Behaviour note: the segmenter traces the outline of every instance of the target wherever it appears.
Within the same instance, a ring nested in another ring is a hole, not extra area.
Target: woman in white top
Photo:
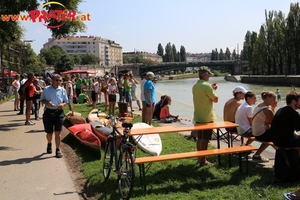
[[[132,101],[136,101],[139,109],[140,111],[142,110],[139,98],[136,96],[140,96],[138,94],[137,88],[137,84],[139,84],[139,82],[134,78],[133,74],[129,74],[129,81],[132,83],[131,90]]]
[[[264,141],[268,141],[266,142],[272,141],[271,138],[270,126],[274,115],[274,111],[276,106],[277,106],[276,95],[275,93],[271,91],[266,91],[268,92],[262,92],[261,95],[263,102],[257,105],[254,110],[253,115],[254,116],[252,122],[252,133],[256,138],[257,140]],[[268,159],[263,158],[260,156],[256,156],[254,155],[252,159],[255,160],[266,162],[268,162]],[[262,143],[263,144],[266,150],[266,148],[270,145]],[[275,145],[273,147],[276,149]]]
[[[13,92],[15,97],[14,104],[14,111],[18,111],[19,109],[19,105],[20,97],[18,91],[20,88],[20,80],[19,82],[20,77],[21,76],[17,75],[16,74],[15,79],[12,84],[13,88]]]
[[[116,93],[118,93],[118,88],[117,83],[115,78],[111,78],[110,83],[108,85],[108,91],[109,107],[109,114],[115,115],[114,114],[116,99]]]
[[[93,110],[94,109],[96,108],[96,104],[98,101],[100,89],[101,84],[100,83],[101,81],[99,77],[98,77],[96,81],[91,85],[91,91],[92,103],[93,101],[92,106]],[[101,92],[100,95],[101,97]]]

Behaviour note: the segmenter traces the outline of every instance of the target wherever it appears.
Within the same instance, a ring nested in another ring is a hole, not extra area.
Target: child
[[[109,114],[115,115],[114,114],[116,99],[116,93],[118,93],[118,87],[116,83],[117,83],[115,78],[111,78],[110,83],[108,85],[108,92],[109,108]]]
[[[170,113],[171,97],[166,95],[162,101],[161,105],[160,118],[161,121],[167,123],[175,122],[178,121],[178,114],[177,116],[173,115]]]

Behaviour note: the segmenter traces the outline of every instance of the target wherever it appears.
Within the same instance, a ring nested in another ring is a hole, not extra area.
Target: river
[[[182,118],[182,122],[188,124],[192,122],[193,116],[193,105],[192,90],[192,86],[197,82],[198,78],[193,78],[189,79],[185,79],[165,80],[158,81],[156,85],[156,100],[158,101],[161,95],[167,94],[172,97],[172,101],[170,109],[171,113],[175,115],[179,115],[179,118]],[[225,102],[229,99],[233,97],[232,91],[235,87],[239,85],[250,91],[253,91],[257,96],[257,100],[256,105],[262,101],[260,95],[262,91],[273,91],[275,92],[277,88],[280,89],[282,98],[281,102],[278,103],[277,109],[281,107],[285,106],[285,94],[291,90],[291,87],[277,86],[268,86],[262,85],[246,84],[234,82],[229,82],[224,80],[224,77],[210,77],[209,83],[217,82],[218,86],[217,93],[219,97],[219,102],[214,104],[215,112],[216,110],[217,120],[215,121],[223,121],[223,109]]]

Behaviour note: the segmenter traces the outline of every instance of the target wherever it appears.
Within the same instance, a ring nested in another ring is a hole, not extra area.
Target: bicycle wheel
[[[103,161],[103,174],[105,181],[109,178],[112,167],[113,161],[113,157],[112,152],[113,154],[112,145],[112,141],[109,139],[107,142],[105,149],[105,151]]]
[[[121,152],[119,157],[118,164],[119,169],[118,172],[118,181],[119,191],[123,199],[129,199],[131,196],[133,190],[135,175],[135,167],[134,156],[132,152],[131,152],[127,149],[125,149],[125,150]]]

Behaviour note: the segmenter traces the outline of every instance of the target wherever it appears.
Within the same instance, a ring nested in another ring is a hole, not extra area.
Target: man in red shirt
[[[33,83],[34,76],[33,73],[28,73],[27,77],[28,77],[27,81],[24,84],[23,89],[22,87],[23,96],[26,101],[26,109],[25,113],[26,117],[25,125],[34,125],[35,123],[30,120],[31,110],[31,106],[32,108],[33,100],[32,102],[34,95],[35,87]]]

